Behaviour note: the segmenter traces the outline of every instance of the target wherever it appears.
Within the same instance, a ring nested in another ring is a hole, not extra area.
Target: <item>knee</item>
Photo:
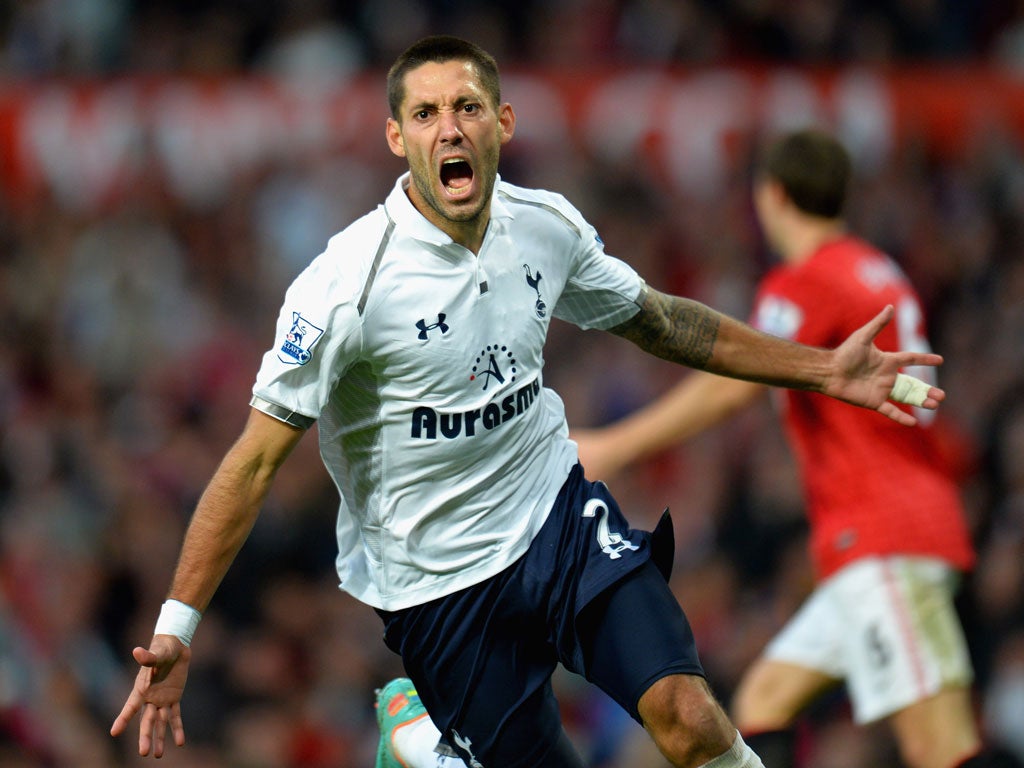
[[[660,750],[673,765],[682,768],[702,765],[727,751],[735,740],[736,730],[715,698],[703,678],[687,675],[673,675],[657,681],[640,699],[639,710],[644,725]]]

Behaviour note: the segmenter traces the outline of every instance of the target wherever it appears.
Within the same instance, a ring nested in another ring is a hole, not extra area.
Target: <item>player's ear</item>
[[[400,157],[405,157],[406,155],[403,138],[400,125],[396,119],[388,117],[386,127],[386,139],[389,147],[393,154]]]
[[[513,109],[509,103],[504,103],[499,108],[499,120],[500,142],[503,145],[510,141],[514,133],[516,118]]]

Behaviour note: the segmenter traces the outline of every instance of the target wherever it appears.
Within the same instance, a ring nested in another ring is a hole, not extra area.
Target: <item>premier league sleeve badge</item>
[[[292,323],[290,328],[287,332],[278,353],[278,359],[284,363],[294,365],[305,365],[312,358],[312,348],[323,334],[323,329],[316,326],[305,318],[298,312],[292,312]]]

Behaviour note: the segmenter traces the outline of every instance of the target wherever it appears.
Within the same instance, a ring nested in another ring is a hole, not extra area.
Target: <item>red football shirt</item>
[[[927,425],[935,414],[920,410],[920,427],[904,427],[875,412],[851,406],[820,394],[786,390],[780,392],[785,427],[803,477],[811,535],[811,552],[819,576],[827,576],[851,561],[873,554],[934,555],[964,570],[972,565],[974,556],[957,486],[944,465],[936,439]],[[835,347],[890,303],[896,308],[895,317],[874,342],[881,350],[928,350],[924,320],[917,295],[895,262],[858,238],[842,237],[823,246],[802,264],[778,266],[765,277],[758,291],[752,324],[765,331],[810,345]],[[932,368],[908,371],[928,381],[934,374]]]

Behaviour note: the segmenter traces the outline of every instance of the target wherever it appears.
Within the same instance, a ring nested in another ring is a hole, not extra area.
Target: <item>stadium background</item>
[[[981,563],[964,588],[962,608],[979,677],[977,704],[989,734],[1024,755],[1024,132],[1024,3],[1007,0],[822,0],[294,1],[9,0],[0,7],[0,764],[13,768],[104,768],[139,765],[133,735],[114,742],[106,733],[131,684],[130,648],[149,638],[191,507],[245,417],[249,387],[287,282],[335,231],[382,199],[403,166],[383,144],[383,70],[408,41],[435,30],[470,36],[497,55],[521,123],[501,170],[514,183],[562,190],[595,222],[611,252],[628,260],[655,285],[745,317],[754,283],[769,263],[747,200],[750,151],[773,130],[812,121],[836,128],[856,152],[859,170],[849,215],[856,229],[894,254],[923,292],[949,398],[940,419],[951,465],[962,479]],[[308,437],[281,473],[266,510],[202,624],[183,709],[190,745],[163,758],[168,768],[366,768],[376,742],[371,690],[400,671],[370,610],[337,591],[332,567],[335,496]],[[666,503],[673,508],[679,538],[674,586],[693,623],[713,686],[726,700],[744,667],[810,588],[799,491],[768,403],[612,483],[637,527],[650,526]],[[547,381],[562,393],[574,425],[598,424],[635,407],[669,386],[680,373],[609,336],[559,325],[549,340]],[[641,732],[585,684],[560,674],[556,679],[570,732],[595,766],[662,766]],[[807,768],[899,765],[884,729],[853,730],[841,692],[815,709],[800,738]]]

